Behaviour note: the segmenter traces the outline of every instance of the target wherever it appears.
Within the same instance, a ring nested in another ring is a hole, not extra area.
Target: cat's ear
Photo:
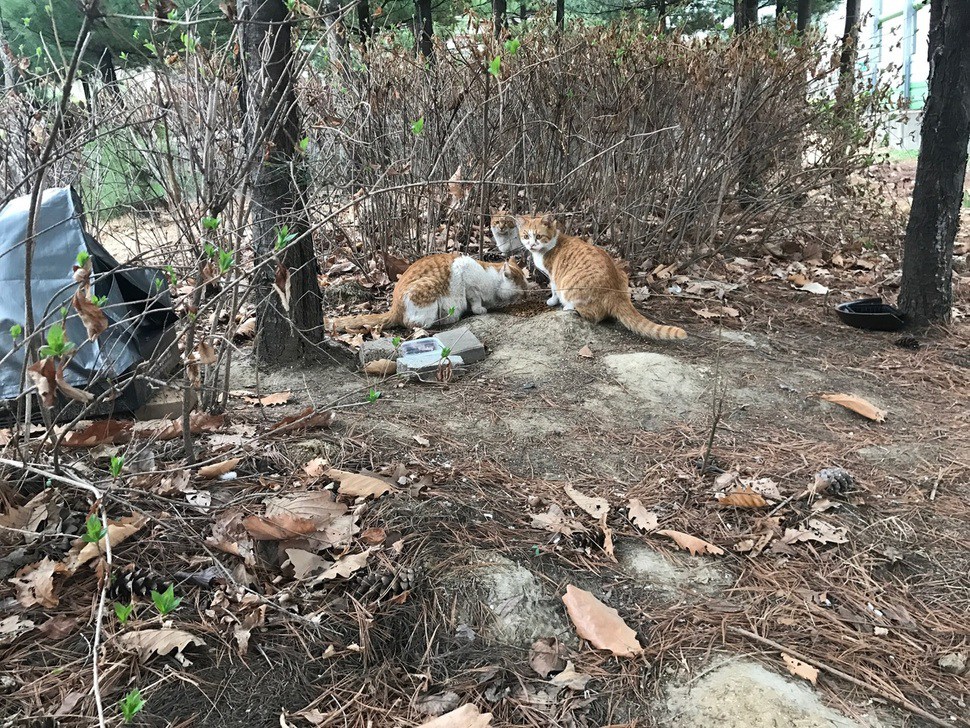
[[[553,215],[549,214],[544,214],[541,219],[542,224],[548,227],[554,228],[558,228],[557,222]]]
[[[500,269],[502,275],[506,278],[512,278],[512,273],[511,268],[508,261],[505,261],[502,265]]]
[[[520,228],[526,225],[528,221],[526,217],[522,216],[515,216],[514,221],[517,228]]]

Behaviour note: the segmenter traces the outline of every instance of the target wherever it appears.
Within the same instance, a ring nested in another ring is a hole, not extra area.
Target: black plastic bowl
[[[836,308],[837,313],[842,321],[850,326],[863,329],[879,331],[897,331],[905,326],[905,314],[895,307],[882,302],[881,298],[869,298],[840,304]]]

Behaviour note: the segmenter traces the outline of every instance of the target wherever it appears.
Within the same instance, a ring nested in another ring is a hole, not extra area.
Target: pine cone
[[[814,490],[817,494],[823,494],[836,496],[845,494],[854,490],[855,486],[854,480],[852,476],[847,470],[837,467],[825,468],[815,475]]]
[[[413,588],[416,582],[416,574],[412,568],[401,568],[401,569],[382,571],[370,571],[362,576],[355,590],[355,594],[362,602],[378,604],[391,599]]]
[[[115,575],[109,588],[108,595],[112,600],[124,602],[129,601],[135,595],[145,597],[150,596],[152,591],[161,593],[167,590],[171,584],[147,569],[131,566],[124,571]]]

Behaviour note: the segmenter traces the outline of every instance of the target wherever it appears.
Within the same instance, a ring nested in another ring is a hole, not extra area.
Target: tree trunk
[[[798,0],[797,9],[796,28],[799,33],[804,32],[811,26],[812,4],[811,0]]]
[[[369,41],[373,36],[373,26],[371,18],[371,13],[369,5],[369,0],[356,0],[357,26],[360,42],[366,47]]]
[[[113,60],[113,56],[112,51],[106,47],[103,51],[99,60],[99,70],[104,87],[111,93],[116,96],[119,94],[120,88],[118,82],[116,70]]]
[[[734,25],[736,34],[741,33],[749,28],[758,26],[758,0],[735,0],[734,6],[735,10],[735,21]]]
[[[846,16],[844,33],[841,42],[840,65],[838,85],[836,93],[836,113],[838,117],[843,118],[851,105],[854,95],[855,67],[858,51],[859,21],[860,0],[846,0]]]
[[[428,60],[433,62],[433,38],[434,32],[432,14],[432,4],[431,0],[415,0],[419,52]]]
[[[555,13],[555,22],[557,27],[560,31],[564,31],[565,15],[565,0],[556,0]]]
[[[659,32],[665,35],[668,31],[668,5],[667,0],[658,0],[657,6],[658,22]]]
[[[921,131],[921,143],[911,210],[906,234],[899,306],[907,315],[910,324],[918,327],[949,322],[952,304],[952,262],[954,239],[958,228],[970,138],[970,5],[965,0],[945,0],[937,23],[930,28],[930,45],[935,51],[930,63],[930,79]]]
[[[928,38],[928,60],[932,62],[939,39],[939,35],[936,31],[939,22],[942,17],[944,0],[931,0],[930,5],[930,20]]]
[[[507,0],[492,0],[494,34],[496,38],[501,37],[503,31],[507,26]]]
[[[318,270],[311,237],[303,234],[307,228],[306,213],[299,183],[302,177],[299,157],[294,154],[301,137],[298,109],[293,83],[291,29],[284,0],[240,0],[241,51],[243,66],[244,92],[240,97],[245,117],[246,137],[256,145],[255,166],[251,173],[251,222],[255,272],[253,279],[257,309],[257,336],[255,350],[258,362],[265,364],[289,363],[310,357],[323,338],[322,300],[317,276]],[[284,226],[302,238],[288,244],[283,253],[275,252],[280,230]],[[289,281],[288,310],[274,289],[274,280],[287,273]]]
[[[526,0],[521,0],[519,7],[519,13],[520,21],[524,23],[527,19],[528,11],[528,6]]]

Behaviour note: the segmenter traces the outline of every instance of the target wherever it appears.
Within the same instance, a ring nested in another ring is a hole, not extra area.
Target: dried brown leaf
[[[40,561],[22,568],[9,581],[16,589],[16,597],[21,606],[27,608],[37,605],[44,607],[54,607],[58,605],[60,599],[55,595],[54,575],[68,572],[67,567],[61,563],[52,561],[48,556]]]
[[[199,477],[205,479],[210,479],[219,477],[235,469],[242,459],[237,457],[226,460],[201,467],[197,472]]]
[[[715,497],[720,505],[741,508],[759,508],[766,507],[768,503],[763,496],[755,492],[749,486],[742,486],[726,494],[719,494]]]
[[[233,336],[235,341],[246,340],[254,338],[256,331],[257,318],[253,316],[246,319],[237,327]]]
[[[291,292],[291,278],[288,269],[280,262],[275,271],[273,287],[280,299],[282,305],[285,311],[289,312],[290,308]]]
[[[72,303],[86,329],[89,341],[93,341],[108,328],[108,319],[104,312],[99,306],[84,295],[82,285],[75,293],[72,299]]]
[[[56,379],[56,368],[52,357],[48,357],[31,365],[27,369],[27,373],[36,388],[38,397],[44,406],[48,407],[52,407],[55,401]]]
[[[681,532],[673,530],[661,530],[654,532],[658,535],[666,536],[672,539],[682,548],[690,551],[692,555],[704,554],[723,555],[724,553],[723,549],[700,538]]]
[[[587,529],[580,523],[574,519],[568,517],[558,504],[553,503],[549,507],[546,513],[536,514],[532,514],[532,527],[541,528],[554,533],[562,534],[568,536],[578,532],[585,532]]]
[[[378,359],[366,363],[363,368],[364,373],[374,376],[388,377],[396,374],[397,368],[397,362],[389,359]]]
[[[857,413],[873,421],[880,422],[884,422],[887,415],[886,411],[880,409],[865,399],[856,395],[841,393],[821,394],[821,399],[839,405]]]
[[[558,687],[563,687],[577,691],[583,691],[591,678],[591,676],[583,673],[577,672],[574,665],[571,661],[567,661],[565,668],[551,679],[550,683]]]
[[[66,556],[63,562],[71,574],[81,566],[106,552],[106,540],[110,541],[112,550],[116,549],[121,543],[140,530],[148,521],[146,516],[138,514],[134,514],[115,521],[108,521],[106,535],[97,542],[86,543],[81,540],[76,541]]]
[[[107,419],[94,422],[83,429],[68,432],[61,443],[67,448],[88,448],[106,444],[114,444],[130,440],[133,425],[132,421]]]
[[[339,483],[338,494],[367,498],[371,497],[378,498],[389,492],[397,492],[393,486],[381,479],[368,475],[352,473],[331,468],[328,475]]]
[[[284,550],[287,555],[289,564],[293,567],[295,580],[301,580],[318,572],[330,566],[332,563],[319,555],[311,552],[296,548],[288,548]]]
[[[94,400],[94,395],[90,393],[77,388],[67,382],[64,377],[64,363],[57,367],[55,380],[57,388],[67,397],[72,400],[87,403]]]
[[[329,427],[333,420],[334,415],[334,411],[316,411],[312,406],[305,409],[298,414],[285,417],[271,427],[268,432],[274,434],[280,434],[298,430]]]
[[[359,534],[359,538],[365,543],[371,545],[379,545],[385,542],[387,535],[385,529],[381,528],[369,528],[364,530]]]
[[[646,508],[638,498],[631,498],[628,503],[629,517],[634,526],[644,531],[655,531],[658,527],[658,517],[656,513],[647,510]]]
[[[417,728],[485,728],[491,724],[492,714],[488,713],[482,714],[475,705],[469,703],[423,724]]]
[[[212,535],[206,538],[206,543],[219,550],[229,554],[241,557],[246,565],[251,566],[255,565],[254,544],[243,522],[244,518],[242,512],[235,510],[229,510],[221,513],[214,521],[212,527]]]
[[[781,656],[787,668],[792,675],[800,677],[809,681],[816,686],[819,672],[818,669],[783,652]]]
[[[531,646],[529,658],[529,664],[541,678],[547,678],[550,673],[561,671],[567,665],[563,658],[564,648],[557,638],[553,637],[537,639]]]
[[[578,491],[570,485],[566,484],[564,489],[568,496],[583,510],[595,519],[600,519],[603,515],[608,514],[610,508],[609,503],[606,499],[592,496],[588,496]]]
[[[359,553],[346,555],[339,558],[328,568],[319,575],[315,581],[317,582],[339,578],[346,578],[358,571],[366,566],[370,555],[374,549],[373,547]]]
[[[286,540],[313,533],[317,530],[317,524],[310,519],[288,514],[276,514],[271,516],[262,516],[254,515],[243,517],[242,522],[247,532],[257,541]]]
[[[577,634],[598,649],[610,650],[615,656],[633,657],[643,652],[643,648],[637,640],[636,632],[628,627],[616,610],[602,603],[591,593],[568,584],[563,600],[570,618],[576,629]]]
[[[578,356],[585,358],[591,359],[595,357],[593,352],[588,345],[584,345],[578,352]]]
[[[213,344],[207,340],[203,340],[196,345],[194,353],[194,360],[203,365],[211,365],[217,363],[218,357],[216,350]]]
[[[291,390],[267,395],[260,397],[251,397],[247,396],[243,398],[247,403],[258,406],[267,407],[283,405],[289,402],[292,397]]]
[[[304,466],[304,471],[307,476],[314,479],[320,478],[326,475],[330,469],[330,465],[327,459],[322,457],[318,457],[307,462]]]
[[[423,696],[415,702],[414,706],[417,711],[425,715],[432,716],[439,716],[453,710],[460,705],[461,700],[457,693],[450,691]]]
[[[184,630],[165,628],[131,631],[126,631],[116,636],[114,640],[119,648],[136,653],[141,662],[145,662],[155,655],[164,656],[174,651],[181,652],[191,645],[198,646],[204,646],[205,642],[200,638]]]

